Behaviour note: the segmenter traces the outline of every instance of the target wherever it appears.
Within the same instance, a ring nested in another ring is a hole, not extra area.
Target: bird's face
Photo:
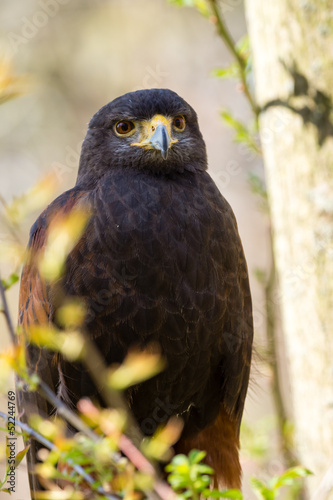
[[[144,148],[144,150],[151,150],[158,160],[160,154],[164,160],[167,160],[169,150],[175,143],[179,142],[179,138],[185,130],[186,124],[185,118],[181,115],[174,117],[164,116],[156,113],[151,119],[143,120],[121,120],[115,124],[115,131],[118,136],[123,138],[127,137],[131,138],[130,146]]]
[[[83,145],[79,171],[78,181],[90,175],[100,178],[109,169],[121,167],[127,167],[144,170],[157,174],[164,173],[203,170],[207,169],[206,148],[198,126],[196,113],[187,103],[174,92],[164,89],[149,89],[126,94],[116,99],[99,110],[90,122],[88,133]]]

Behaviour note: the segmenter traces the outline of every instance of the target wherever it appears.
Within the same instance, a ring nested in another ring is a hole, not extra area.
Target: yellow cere
[[[159,125],[164,125],[167,130],[170,139],[170,143],[169,148],[173,144],[178,142],[178,140],[172,138],[172,127],[173,117],[166,117],[157,113],[151,120],[144,120],[139,123],[141,124],[140,131],[140,138],[139,142],[131,143],[131,146],[135,146],[144,147],[147,149],[154,149],[150,142],[151,139],[156,130]]]

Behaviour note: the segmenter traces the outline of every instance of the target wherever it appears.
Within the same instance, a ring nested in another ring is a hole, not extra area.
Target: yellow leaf
[[[80,332],[76,331],[67,331],[65,332],[61,332],[60,336],[61,338],[60,351],[69,361],[73,361],[77,360],[81,358],[84,352],[85,346],[85,342],[83,337]]]
[[[39,269],[41,273],[47,281],[54,281],[61,277],[67,256],[74,247],[80,238],[87,224],[89,217],[88,212],[81,208],[73,211],[67,216],[57,218],[51,223],[49,228],[46,247],[44,252],[39,261]]]
[[[8,387],[8,379],[11,375],[13,370],[20,375],[25,373],[26,369],[26,365],[25,350],[22,344],[12,345],[0,353],[0,390]]]
[[[84,500],[84,496],[82,492],[76,491],[71,487],[67,487],[63,490],[41,491],[35,492],[36,499],[39,500]],[[54,477],[52,476],[47,476],[48,473],[51,473],[51,471],[45,470],[48,468],[43,469],[44,463],[36,467],[38,473],[39,473],[44,477]]]
[[[31,82],[26,76],[15,76],[10,59],[3,55],[1,60],[0,58],[0,104],[1,104],[15,97],[27,92]]]
[[[33,325],[30,329],[27,335],[30,341],[31,342],[39,346],[44,347],[57,352],[61,352],[68,360],[77,360],[82,356],[85,346],[84,339],[80,332],[74,330],[62,331],[50,325]]]
[[[43,418],[36,414],[29,417],[29,422],[30,426],[47,439],[53,442],[58,439],[61,443],[65,438],[66,429],[65,424],[62,420],[58,419],[52,420],[48,420]]]
[[[71,328],[81,326],[84,321],[86,313],[84,305],[79,299],[68,299],[64,305],[57,310],[56,315],[57,323],[66,328]]]
[[[100,428],[106,435],[110,436],[117,441],[118,441],[126,425],[126,415],[123,411],[119,410],[108,409],[106,410],[102,410],[100,417],[99,424]]]
[[[29,341],[41,347],[46,347],[51,350],[59,351],[61,346],[61,339],[59,334],[59,330],[54,327],[50,325],[34,325],[28,330],[27,335]]]
[[[183,423],[181,419],[176,417],[172,417],[168,422],[165,427],[159,430],[154,434],[152,438],[145,438],[142,444],[142,448],[145,454],[150,457],[158,460],[169,461],[172,457],[170,448],[179,438],[183,428]]]
[[[0,244],[0,261],[5,263],[16,269],[20,266],[25,259],[26,254],[26,250],[24,246],[16,242],[12,241],[2,241]]]
[[[152,475],[139,472],[134,475],[134,487],[140,491],[148,491],[152,489],[153,485],[153,479]]]
[[[10,204],[7,205],[5,209],[5,214],[8,222],[16,225],[20,223],[29,215],[37,210],[44,209],[53,198],[58,187],[58,181],[55,173],[50,173],[34,185],[28,192],[17,198]]]
[[[116,369],[111,371],[108,382],[109,382],[110,386],[116,389],[121,390],[150,378],[162,371],[165,365],[165,364],[159,353],[153,352],[144,351],[140,352],[130,352],[122,364]]]
[[[1,353],[0,356],[0,392],[4,392],[9,385],[9,380],[12,373],[12,364],[10,359],[7,354]]]

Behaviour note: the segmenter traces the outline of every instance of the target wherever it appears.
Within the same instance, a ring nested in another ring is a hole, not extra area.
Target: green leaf
[[[235,133],[236,133],[234,138],[235,142],[240,143],[244,143],[248,146],[250,150],[260,153],[260,149],[256,139],[255,129],[255,124],[252,130],[231,115],[229,111],[225,110],[221,110],[221,116],[224,121],[230,128],[234,129]]]
[[[243,56],[241,57],[247,56],[250,51],[250,45],[249,38],[248,34],[246,34],[238,41],[236,45],[236,49],[239,55]]]
[[[278,477],[272,480],[271,483],[272,487],[276,490],[284,486],[293,485],[298,479],[306,477],[313,473],[307,469],[300,466],[295,467],[291,468],[286,471]]]
[[[11,494],[10,490],[6,488],[4,488],[4,489],[0,487],[0,491],[5,492],[9,494]]]
[[[253,173],[249,173],[249,181],[251,189],[253,193],[259,196],[263,199],[266,203],[268,198],[267,194],[267,190],[264,182],[260,177]]]
[[[194,449],[195,450],[191,450],[188,456],[188,457],[190,464],[197,464],[202,461],[205,457],[206,456],[206,452],[205,451],[201,451]]]
[[[275,493],[274,491],[257,478],[251,478],[251,482],[253,489],[256,493],[260,495],[258,498],[266,500],[273,500],[276,498]]]
[[[240,77],[240,69],[238,63],[235,62],[224,68],[217,68],[213,70],[212,69],[211,75],[218,78],[225,79],[232,78],[239,79]]]
[[[207,489],[202,492],[203,496],[206,498],[227,498],[232,500],[234,499],[239,500],[243,500],[243,496],[241,492],[239,490],[233,489],[226,490],[222,491],[214,489],[213,490]]]
[[[188,476],[185,476],[185,477],[173,474],[170,474],[168,477],[168,481],[172,487],[175,491],[177,490],[186,488],[188,486],[189,480]]]
[[[19,282],[19,277],[16,273],[12,273],[7,280],[1,279],[2,285],[5,291],[12,287],[18,280]]]
[[[172,471],[176,469],[176,468],[180,466],[184,466],[188,467],[189,465],[189,461],[187,456],[182,454],[181,454],[174,456],[171,462],[166,468],[166,470],[171,472]]]
[[[263,269],[259,268],[255,268],[253,271],[256,278],[261,285],[265,285],[267,280],[267,275],[265,271]]]
[[[213,475],[214,473],[214,468],[213,470],[210,466],[203,464],[199,464],[197,470],[199,474],[204,474]]]
[[[17,454],[15,458],[15,467],[18,467],[19,465],[26,455],[30,447],[30,445],[28,445],[28,446],[19,452]]]
[[[201,14],[207,18],[210,14],[210,9],[207,0],[168,0],[171,5],[175,5],[177,7],[191,7],[196,8],[199,12]]]

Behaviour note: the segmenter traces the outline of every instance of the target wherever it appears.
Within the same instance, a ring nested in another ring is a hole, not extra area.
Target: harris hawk
[[[20,290],[19,325],[24,333],[34,324],[55,322],[57,307],[55,284],[44,282],[37,265],[38,256],[44,251],[49,225],[60,213],[69,213],[79,206],[87,207],[91,215],[86,229],[67,258],[61,287],[67,297],[80,297],[86,305],[85,331],[103,355],[107,365],[121,363],[133,344],[142,348],[152,343],[158,343],[167,367],[152,379],[133,387],[126,393],[128,404],[144,435],[151,435],[161,423],[173,415],[180,416],[184,423],[182,435],[175,447],[177,452],[187,452],[194,448],[206,450],[208,463],[214,467],[218,480],[228,487],[239,488],[241,484],[241,470],[239,460],[239,431],[249,379],[253,333],[252,309],[247,267],[233,211],[207,172],[206,150],[194,109],[174,92],[166,89],[149,89],[129,93],[117,98],[100,109],[92,118],[83,144],[76,185],[51,203],[32,226],[29,244],[29,258],[23,270]],[[27,343],[26,347],[28,364],[64,402],[75,408],[79,399],[86,397],[98,400],[99,394],[89,375],[78,363],[70,362],[60,355]],[[19,396],[21,412],[50,415],[55,411],[39,394],[21,390]],[[35,478],[31,475],[32,489],[36,487]],[[36,460],[31,448],[30,461]]]

